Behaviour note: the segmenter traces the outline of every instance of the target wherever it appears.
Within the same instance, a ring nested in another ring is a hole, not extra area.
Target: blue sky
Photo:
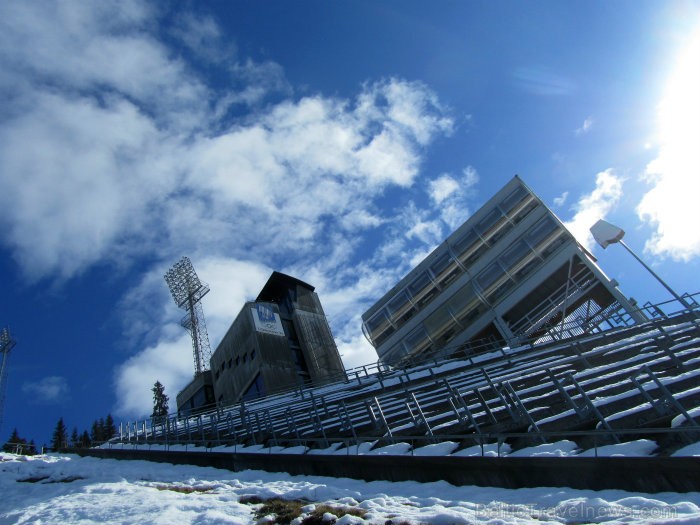
[[[621,1],[613,2],[248,2],[146,3],[134,2],[3,2],[0,9],[0,326],[9,326],[18,343],[10,358],[1,440],[16,426],[22,436],[46,442],[58,417],[81,430],[109,412],[118,420],[151,413],[151,387],[158,378],[172,399],[194,371],[190,341],[162,275],[184,254],[213,291],[202,301],[213,348],[247,299],[254,298],[273,269],[291,274],[316,286],[347,367],[377,360],[361,333],[359,315],[517,172],[598,256],[602,268],[640,302],[665,300],[669,295],[618,247],[594,248],[586,230],[600,217],[624,227],[627,241],[678,291],[698,292],[700,231],[694,218],[700,189],[700,79],[700,2]]]

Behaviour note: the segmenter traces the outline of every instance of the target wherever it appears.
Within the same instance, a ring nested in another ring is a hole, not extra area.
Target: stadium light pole
[[[600,219],[590,229],[591,233],[598,244],[604,249],[609,245],[614,243],[618,243],[624,247],[637,261],[669,291],[675,299],[679,301],[688,311],[693,307],[679,295],[632,250],[623,240],[625,234],[624,230],[604,220]]]

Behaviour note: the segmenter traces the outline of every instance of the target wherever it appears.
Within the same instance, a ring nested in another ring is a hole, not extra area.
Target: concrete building
[[[295,278],[278,272],[273,273],[255,300],[245,304],[212,355],[210,362],[214,393],[217,404],[224,405],[259,397],[282,390],[304,385],[317,385],[344,378],[344,368],[320,302],[314,287]]]
[[[213,387],[212,375],[209,370],[205,370],[196,374],[193,380],[182,390],[177,394],[176,399],[178,414],[184,416],[195,412],[215,408],[215,399]]]
[[[376,349],[381,361],[389,366],[405,366],[428,358],[472,354],[489,345],[516,345],[519,341],[543,338],[556,338],[595,330],[603,313],[619,311],[621,324],[641,322],[646,318],[617,288],[617,283],[608,279],[597,265],[593,256],[579,244],[547,206],[516,176],[363,315],[363,332]]]

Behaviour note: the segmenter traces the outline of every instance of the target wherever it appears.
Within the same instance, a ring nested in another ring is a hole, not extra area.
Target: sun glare
[[[663,99],[659,107],[659,155],[647,165],[646,174],[653,187],[643,198],[637,209],[641,218],[654,224],[656,231],[645,247],[653,253],[670,255],[675,259],[687,260],[700,254],[700,230],[689,226],[689,213],[697,208],[697,202],[700,195],[700,24],[687,45],[678,57],[666,87]]]
[[[690,44],[681,55],[666,89],[665,96],[660,106],[660,132],[663,145],[673,149],[678,158],[676,160],[683,165],[687,165],[687,161],[697,160],[700,149],[700,29],[698,27]]]

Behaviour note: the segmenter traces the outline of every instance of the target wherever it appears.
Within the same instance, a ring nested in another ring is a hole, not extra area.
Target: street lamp
[[[610,244],[619,243],[645,268],[687,309],[692,309],[691,305],[679,295],[639,257],[632,251],[626,243],[622,240],[625,234],[624,230],[601,219],[596,222],[590,229],[591,233],[598,244],[604,249]]]

